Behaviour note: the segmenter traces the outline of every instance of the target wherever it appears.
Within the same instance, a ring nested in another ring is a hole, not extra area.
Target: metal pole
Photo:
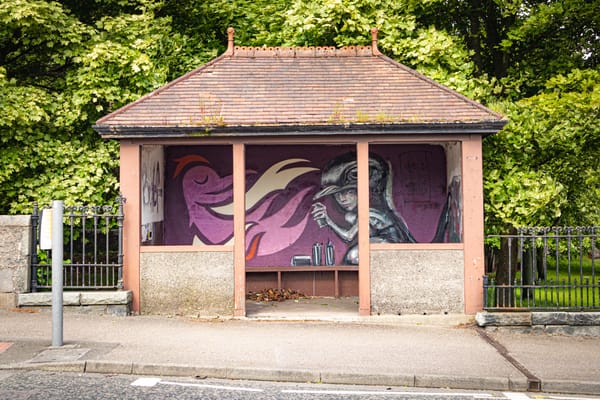
[[[63,201],[53,201],[52,206],[52,298],[52,346],[58,347],[63,345],[63,239]]]

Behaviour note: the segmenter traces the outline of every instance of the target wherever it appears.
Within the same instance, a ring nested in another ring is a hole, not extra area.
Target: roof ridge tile
[[[349,46],[336,47],[334,46],[235,46],[233,52],[230,56],[238,58],[271,58],[275,57],[286,58],[341,57],[370,56],[374,56],[371,46],[357,46],[351,45]]]

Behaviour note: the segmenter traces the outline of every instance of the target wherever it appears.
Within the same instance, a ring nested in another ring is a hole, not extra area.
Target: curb
[[[600,382],[573,381],[551,380],[546,380],[542,382],[542,390],[546,392],[553,392],[568,393],[590,395],[596,395],[600,394]]]
[[[443,375],[381,374],[340,373],[328,371],[320,372],[301,370],[286,370],[243,368],[201,367],[173,364],[141,364],[129,362],[89,360],[81,361],[50,363],[21,363],[0,365],[0,370],[38,370],[42,371],[155,376],[192,377],[223,379],[336,384],[425,388],[441,388],[471,390],[486,390],[527,392],[527,378],[454,376]],[[600,392],[600,383],[581,381],[545,380],[541,383],[544,392],[596,395]]]
[[[72,362],[42,363],[27,363],[5,364],[0,365],[0,370],[36,370],[58,372],[68,372],[85,373],[86,363],[85,361],[74,361]]]

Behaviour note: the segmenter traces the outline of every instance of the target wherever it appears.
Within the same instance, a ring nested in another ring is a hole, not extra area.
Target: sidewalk
[[[99,316],[64,313],[64,347],[51,348],[51,312],[30,312],[16,311],[0,311],[0,369],[47,369],[67,371],[151,375],[204,376],[217,378],[384,385],[395,386],[439,387],[509,391],[526,391],[529,387],[527,373],[541,381],[541,391],[586,394],[600,394],[600,339],[592,338],[522,334],[513,332],[480,333],[473,325],[460,323],[465,316],[396,316],[336,321],[290,321],[257,319],[203,320],[193,318],[140,316],[132,317]],[[523,368],[513,365],[486,339],[486,335],[507,351],[507,355]]]

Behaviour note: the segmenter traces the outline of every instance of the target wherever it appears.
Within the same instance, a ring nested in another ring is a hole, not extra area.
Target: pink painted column
[[[483,309],[483,292],[482,281],[485,270],[484,261],[484,221],[483,198],[482,151],[482,139],[480,135],[471,135],[469,139],[462,142],[463,218],[464,264],[464,286],[465,314],[475,314]]]
[[[358,232],[359,266],[358,276],[359,286],[359,315],[364,316],[369,316],[371,312],[370,281],[370,259],[369,218],[369,144],[365,141],[361,141],[357,143],[357,157],[358,179],[357,189],[358,199]]]
[[[127,199],[123,206],[124,210],[123,243],[123,276],[124,288],[132,291],[133,296],[132,303],[132,312],[140,313],[140,226],[141,222],[140,209],[140,159],[141,149],[139,143],[124,141],[120,141],[120,187],[122,195]]]
[[[245,303],[246,282],[245,265],[245,148],[243,143],[233,143],[233,178],[234,222],[234,316],[246,316]]]

